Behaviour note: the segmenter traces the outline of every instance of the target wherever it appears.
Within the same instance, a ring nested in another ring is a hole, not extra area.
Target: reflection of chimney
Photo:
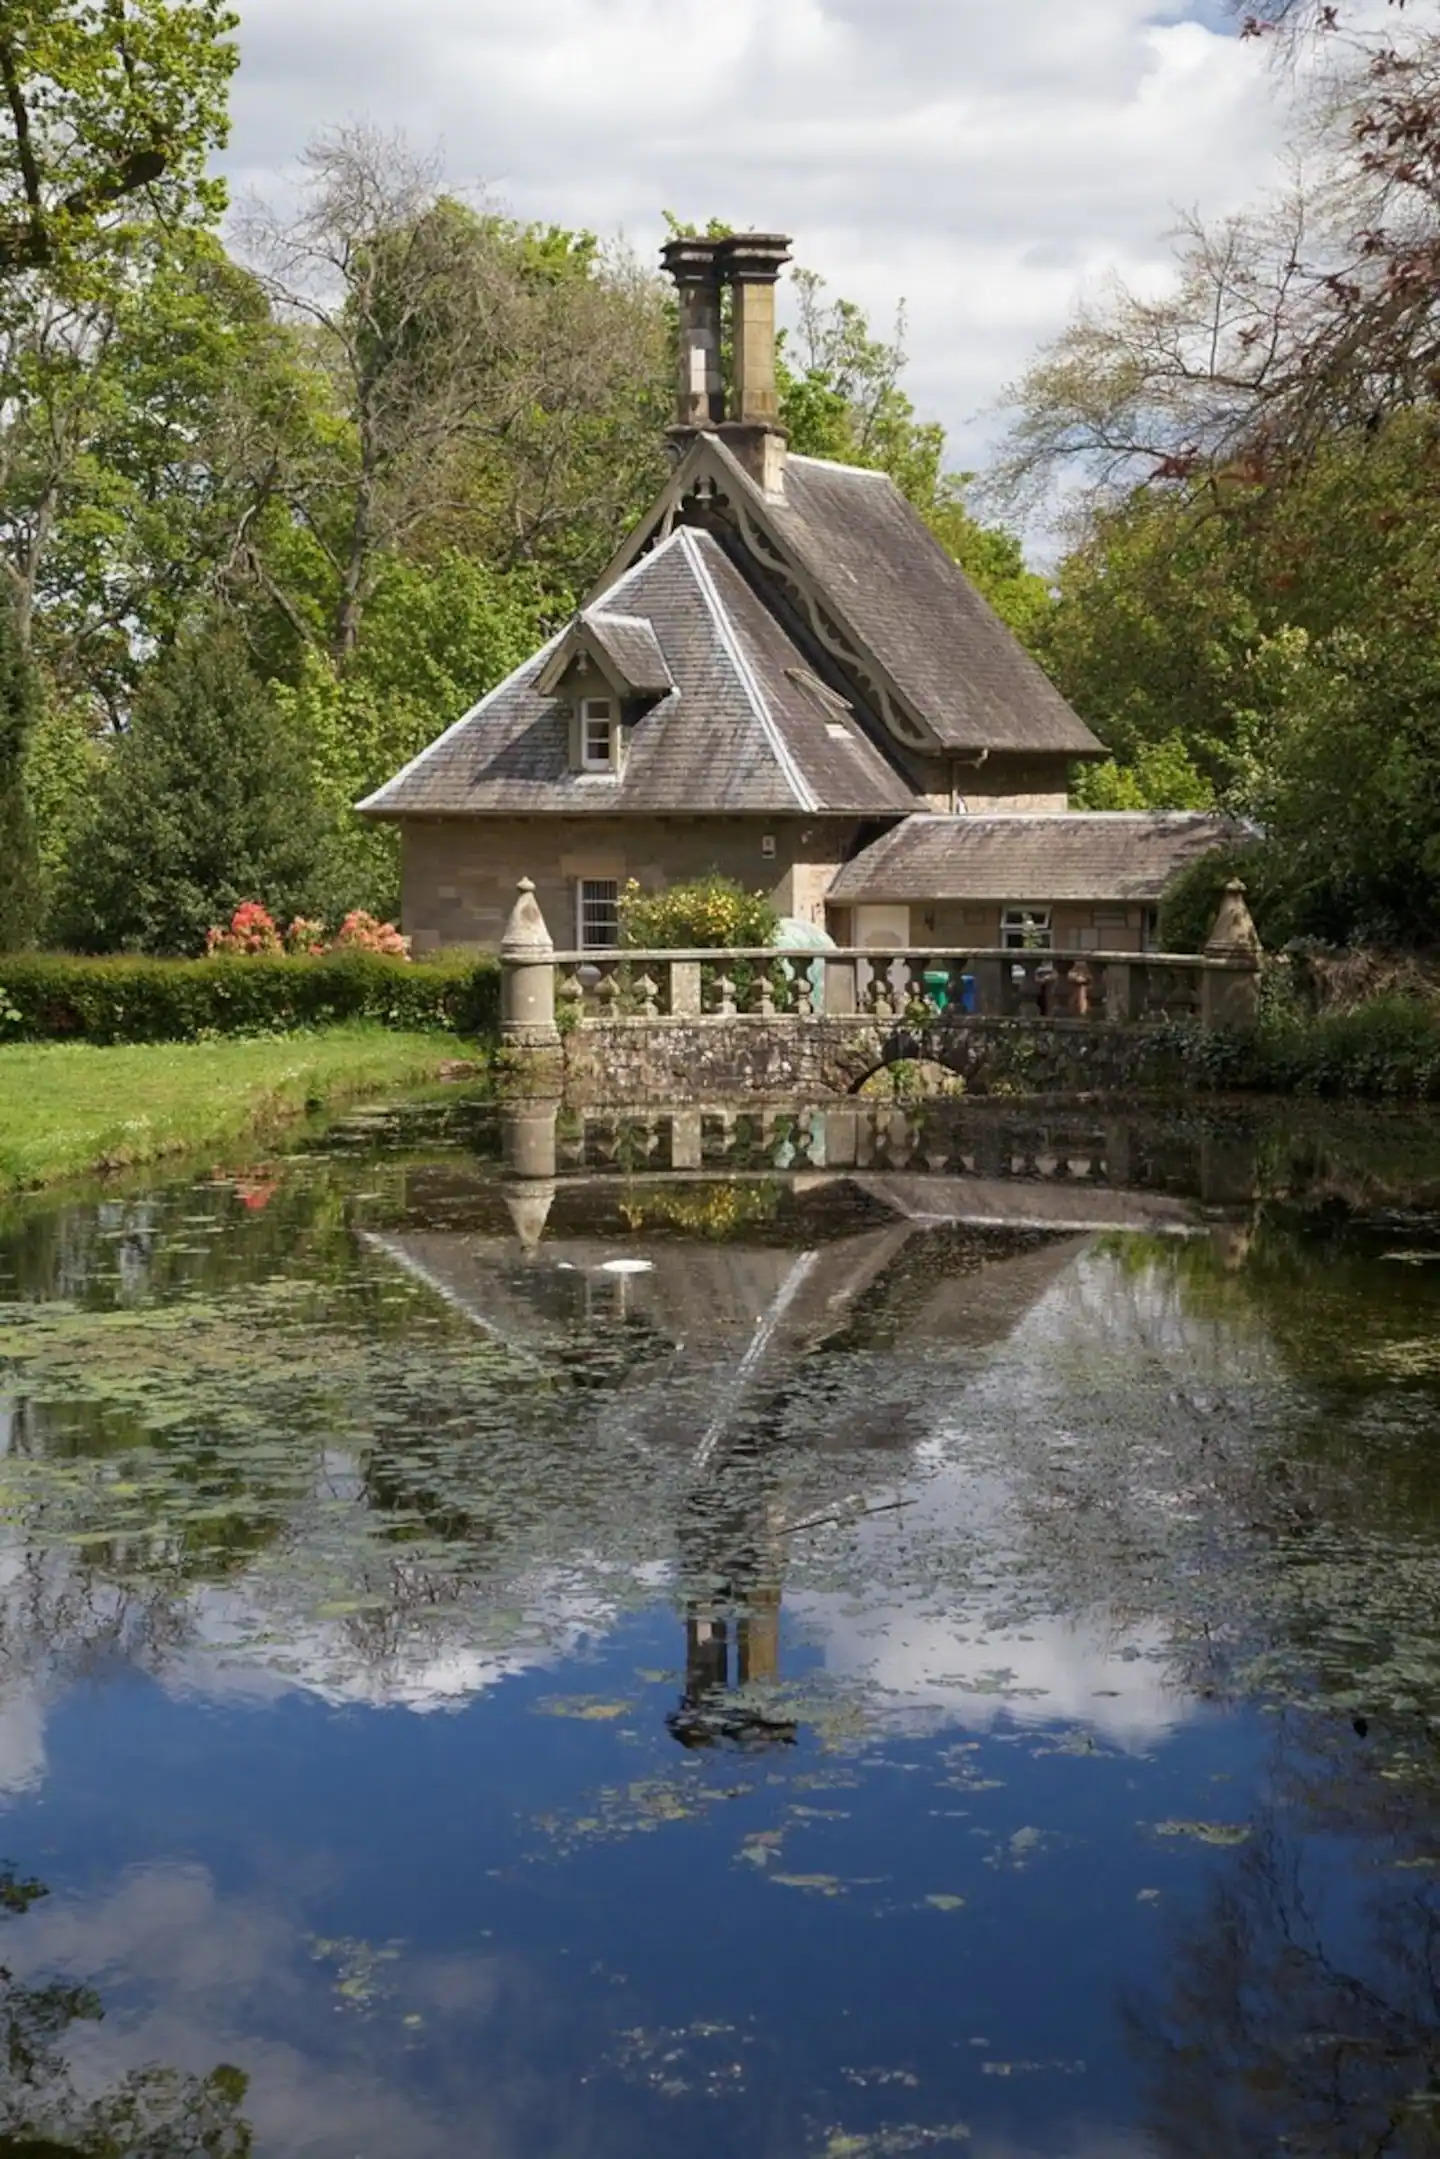
[[[717,241],[709,239],[675,238],[665,245],[661,256],[678,292],[679,330],[676,426],[682,430],[709,429],[725,417],[721,360],[721,304],[716,262]]]
[[[662,251],[665,267],[677,286],[679,318],[678,394],[674,437],[683,445],[695,430],[715,430],[766,494],[782,494],[786,436],[780,428],[776,362],[775,287],[790,250],[786,235],[748,232],[712,239],[675,238]],[[722,380],[721,286],[730,289],[732,364],[728,410]]]
[[[747,1613],[739,1622],[738,1681],[742,1686],[757,1682],[775,1682],[779,1676],[779,1631],[781,1592],[778,1584],[756,1584],[750,1592]]]

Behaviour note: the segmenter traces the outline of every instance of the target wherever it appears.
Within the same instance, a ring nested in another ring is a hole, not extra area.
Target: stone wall
[[[1052,941],[1056,951],[1141,952],[1144,948],[1146,909],[1117,903],[1055,902],[1052,908]],[[1001,942],[1001,903],[947,901],[911,905],[911,936],[916,944],[962,950],[968,945],[998,947]],[[1042,895],[1015,894],[1010,904],[1045,903]]]
[[[906,758],[929,808],[950,814],[963,807],[972,814],[1009,812],[1027,814],[1064,812],[1069,808],[1068,786],[1070,759],[1060,756],[994,754],[978,765],[974,758],[958,759],[946,755],[920,756],[908,751]]]
[[[538,902],[557,949],[568,949],[576,940],[576,888],[581,879],[635,879],[649,890],[718,870],[749,889],[767,891],[781,913],[824,923],[824,893],[859,830],[856,819],[725,817],[629,819],[597,813],[590,816],[407,820],[402,829],[402,925],[418,953],[453,944],[497,948],[522,875],[534,879]],[[765,853],[765,838],[774,839],[774,854]]]
[[[1176,1085],[1183,1080],[1183,1060],[1172,1029],[1092,1021],[982,1018],[945,1015],[922,1027],[863,1018],[818,1017],[805,1020],[741,1015],[729,1018],[590,1021],[566,1035],[562,1049],[566,1098],[576,1103],[623,1100],[666,1102],[758,1096],[853,1093],[873,1072],[904,1058],[933,1062],[963,1076],[969,1092],[1113,1093]]]

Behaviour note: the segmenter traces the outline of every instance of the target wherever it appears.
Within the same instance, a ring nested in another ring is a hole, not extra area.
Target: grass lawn
[[[370,1091],[423,1083],[465,1053],[451,1034],[393,1032],[376,1025],[356,1024],[304,1034],[185,1043],[102,1047],[76,1042],[0,1046],[0,1193],[94,1171],[138,1164],[190,1149],[226,1146],[297,1115]]]

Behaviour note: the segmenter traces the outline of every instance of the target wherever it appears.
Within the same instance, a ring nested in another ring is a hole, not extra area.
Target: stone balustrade
[[[705,1086],[755,1092],[816,1084],[846,1093],[879,1066],[905,1059],[940,1063],[974,1084],[1003,1070],[1003,1037],[1030,1034],[1030,1047],[1094,1085],[1104,1072],[1116,1086],[1131,1083],[1169,1022],[1191,1021],[1207,1028],[1254,1026],[1258,1011],[1261,953],[1239,883],[1227,886],[1210,940],[1202,953],[1071,952],[985,947],[634,950],[629,948],[556,951],[526,878],[501,945],[501,1037],[508,1051],[564,1053],[564,1064],[591,1087],[603,1071],[643,1092]]]
[[[571,951],[554,953],[556,1015],[560,1025],[627,1019],[826,1017],[927,1022],[942,1015],[1116,1021],[1150,1021],[1201,1017],[1206,973],[1233,973],[1233,962],[1188,955],[922,947],[893,951],[847,948],[808,953],[761,948],[660,951]]]

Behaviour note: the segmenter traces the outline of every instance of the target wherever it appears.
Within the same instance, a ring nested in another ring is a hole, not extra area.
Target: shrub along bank
[[[1183,1053],[1188,1081],[1215,1090],[1390,1101],[1440,1101],[1440,1004],[1404,995],[1380,996],[1346,1010],[1309,1012],[1279,998],[1271,1002],[1252,1033],[1187,1031]]]
[[[360,950],[318,956],[217,954],[193,961],[129,956],[89,958],[39,953],[0,955],[0,1043],[55,1040],[109,1044],[193,1041],[214,1036],[277,1033],[366,1021],[405,1030],[447,1030],[465,1038],[490,1037],[498,1027],[499,975],[495,960],[470,956],[412,962]]]

